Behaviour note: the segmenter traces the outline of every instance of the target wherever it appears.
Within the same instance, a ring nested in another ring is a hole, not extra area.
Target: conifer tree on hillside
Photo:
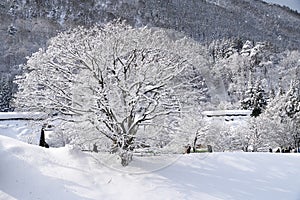
[[[0,110],[1,112],[10,111],[11,109],[10,105],[11,97],[12,97],[10,85],[12,85],[9,82],[5,81],[1,80],[3,81],[0,81]]]
[[[260,82],[257,82],[253,87],[251,84],[246,92],[246,98],[240,102],[243,109],[247,109],[252,110],[252,112],[251,116],[256,117],[257,117],[263,112],[267,105],[267,100],[266,102],[265,94],[264,90],[261,85]]]
[[[300,85],[299,81],[292,81],[290,88],[286,95],[285,103],[284,108],[285,106],[285,111],[287,116],[293,119],[294,118],[299,114],[300,110]]]

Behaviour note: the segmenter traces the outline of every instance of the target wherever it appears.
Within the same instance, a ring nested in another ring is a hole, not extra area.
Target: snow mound
[[[47,149],[24,143],[15,139],[0,135],[0,199],[15,199],[30,200],[41,199],[45,200],[62,199],[66,200],[103,199],[113,200],[118,199],[127,200],[140,199],[203,199],[207,200],[226,199],[278,199],[295,200],[300,198],[299,184],[300,180],[300,154],[251,153],[219,153],[179,155],[173,160],[171,155],[165,163],[166,157],[135,157],[130,166],[117,170],[111,166],[115,163],[112,156],[111,163],[103,158],[103,154],[81,152],[70,147]],[[157,168],[160,161],[164,164],[162,168]]]

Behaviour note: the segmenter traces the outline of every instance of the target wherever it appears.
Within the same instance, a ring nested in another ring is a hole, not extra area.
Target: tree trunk
[[[128,165],[132,160],[133,155],[132,151],[126,150],[121,150],[121,153],[120,151],[119,155],[121,159],[121,163],[123,167],[128,166]]]
[[[196,132],[196,135],[194,139],[193,146],[193,152],[196,152],[196,146],[197,138],[198,136]]]

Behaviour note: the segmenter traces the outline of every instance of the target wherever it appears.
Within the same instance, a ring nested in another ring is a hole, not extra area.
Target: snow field
[[[252,153],[220,153],[158,156],[152,157],[141,157],[135,156],[133,162],[128,167],[121,167],[116,157],[98,153],[85,153],[69,147],[44,149],[38,146],[27,144],[12,138],[0,135],[0,157],[1,161],[0,170],[0,199],[8,200],[13,199],[31,200],[38,199],[48,200],[57,199],[106,199],[110,200],[119,199],[126,200],[139,199],[203,199],[207,200],[226,199],[277,199],[296,200],[300,198],[299,182],[300,170],[300,154]]]

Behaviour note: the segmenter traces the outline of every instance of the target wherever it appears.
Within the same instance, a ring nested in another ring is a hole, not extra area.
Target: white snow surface
[[[46,113],[36,112],[0,112],[0,120],[6,120],[21,119],[25,119],[23,120],[30,119],[44,119],[48,116],[47,115]]]
[[[0,139],[0,200],[18,199],[25,200],[52,200],[56,199],[71,200],[136,200],[146,200],[150,199],[173,200],[195,199],[206,200],[228,199],[233,200],[247,199],[264,200],[268,199],[277,200],[295,200],[300,199],[300,154],[292,153],[248,153],[238,152],[167,155],[149,156],[145,157],[135,156],[130,166],[122,167],[118,159],[110,154],[82,152],[70,146],[47,149],[20,141],[17,137],[1,134]]]
[[[300,1],[298,0],[264,0],[265,2],[277,4],[287,6],[291,8],[293,10],[298,10],[296,11],[300,13]]]

